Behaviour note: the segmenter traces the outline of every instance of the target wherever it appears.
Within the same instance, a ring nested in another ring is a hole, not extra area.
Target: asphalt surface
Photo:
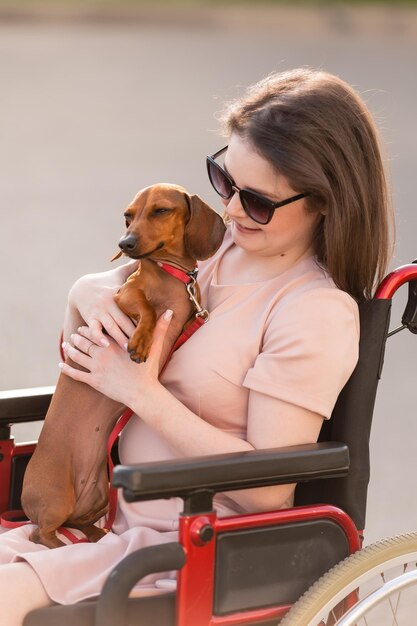
[[[108,269],[123,228],[122,210],[139,188],[160,181],[177,182],[216,206],[220,206],[206,178],[204,158],[224,142],[218,135],[216,116],[224,101],[241,93],[244,87],[272,71],[308,65],[335,72],[359,89],[377,119],[385,142],[397,222],[397,245],[393,267],[417,258],[417,213],[415,209],[417,154],[416,104],[417,98],[417,13],[389,9],[327,9],[293,10],[289,7],[264,10],[214,10],[118,15],[46,14],[18,15],[16,11],[0,12],[0,146],[1,278],[0,389],[54,384],[58,374],[58,342],[68,289],[79,275]],[[389,341],[372,434],[372,482],[370,487],[367,541],[417,527],[417,504],[413,495],[416,470],[417,428],[415,401],[417,338],[406,331]],[[405,293],[393,309],[397,320],[405,303]],[[25,438],[28,431],[16,428],[16,437]]]

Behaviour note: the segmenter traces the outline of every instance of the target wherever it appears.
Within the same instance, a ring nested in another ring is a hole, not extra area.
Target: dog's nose
[[[137,244],[137,237],[133,234],[129,234],[121,238],[119,242],[119,246],[123,252],[128,253],[132,252],[135,248]]]

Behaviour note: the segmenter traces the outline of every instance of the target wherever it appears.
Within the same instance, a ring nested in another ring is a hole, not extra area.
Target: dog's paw
[[[131,359],[137,363],[145,362],[149,354],[150,349],[152,344],[152,333],[146,333],[142,332],[140,333],[135,333],[131,338],[128,343],[128,350]]]
[[[94,543],[98,541],[104,537],[107,533],[106,529],[99,528],[92,524],[81,529],[84,533],[89,541]]]

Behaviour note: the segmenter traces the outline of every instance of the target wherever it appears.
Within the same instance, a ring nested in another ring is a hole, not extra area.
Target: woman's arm
[[[87,324],[91,330],[94,340],[97,344],[108,345],[103,329],[122,347],[126,341],[126,337],[130,337],[135,327],[132,321],[119,309],[114,301],[114,295],[130,274],[138,268],[138,261],[132,261],[106,272],[83,276],[75,282],[69,293],[67,308],[64,321],[64,339],[67,341],[71,334],[76,332],[78,327]]]
[[[64,350],[69,357],[88,371],[76,370],[65,364],[61,364],[62,372],[77,380],[85,382],[111,398],[127,405],[181,456],[200,456],[291,445],[317,440],[322,420],[320,416],[307,410],[255,392],[250,392],[247,441],[225,432],[204,421],[173,396],[158,380],[159,357],[169,320],[163,317],[158,320],[151,352],[146,363],[140,364],[133,363],[126,352],[113,341],[108,347],[91,346],[92,333],[87,328],[80,329],[82,334],[71,337],[74,345],[66,344]],[[285,502],[293,490],[292,486],[285,485],[238,492],[227,494],[248,511],[265,510],[277,508]]]
[[[225,432],[206,422],[186,407],[156,380],[147,389],[145,393],[140,392],[132,403],[131,408],[150,426],[181,456],[200,456],[288,446],[316,442],[323,422],[322,416],[301,407],[251,391],[249,397],[247,441]],[[235,501],[244,509],[251,512],[273,510],[282,506],[292,494],[295,485],[281,485],[269,487],[228,492],[228,496]]]

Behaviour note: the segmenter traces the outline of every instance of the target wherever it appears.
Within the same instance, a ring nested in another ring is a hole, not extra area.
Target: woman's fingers
[[[74,346],[67,342],[64,342],[62,345],[65,355],[69,357],[72,361],[76,363],[85,369],[90,371],[91,365],[91,353],[90,355]],[[97,348],[95,345],[90,342],[90,346]]]
[[[90,339],[91,335],[87,334],[83,334],[81,331],[84,329],[88,330],[88,327],[82,327],[78,329],[78,333],[71,335],[71,341],[73,345],[85,354],[92,357],[92,349],[97,345]],[[107,340],[107,348],[110,344],[109,341]]]
[[[114,312],[113,317],[116,323],[126,336],[127,337],[131,337],[136,329],[136,324],[126,315],[117,307],[117,311]]]
[[[108,347],[109,343],[108,339],[104,333],[103,330],[111,337],[122,347],[126,344],[127,337],[110,314],[104,314],[101,320],[97,319],[93,319],[88,322],[88,325],[91,332],[90,334],[90,338],[95,344]]]
[[[166,334],[174,312],[168,308],[163,315],[158,320],[155,327],[152,344],[146,364],[156,376],[158,376],[160,359],[164,341]]]
[[[79,369],[71,367],[68,363],[59,362],[59,368],[61,369],[62,373],[68,376],[74,380],[88,384],[91,383],[89,379],[90,375],[89,373]]]
[[[98,345],[102,345],[106,346],[108,345],[108,341],[103,333],[103,326],[101,322],[97,319],[90,320],[89,326],[91,333],[90,339]]]
[[[125,314],[119,309],[116,304],[116,310],[111,312],[112,317],[116,323],[125,335],[129,338],[131,337],[136,327],[135,323]]]
[[[119,346],[123,348],[126,343],[128,338],[130,335],[125,334],[124,330],[121,329],[119,325],[110,314],[105,314],[107,315],[103,316],[102,324],[109,336],[113,338]],[[134,328],[133,322],[132,324],[133,328]]]
[[[90,326],[82,326],[78,328],[77,334],[71,335],[71,340],[74,345],[68,344],[63,345],[64,351],[74,362],[91,372],[92,362],[95,361],[95,351],[100,352],[103,346],[103,342],[97,336],[96,330]],[[161,355],[167,330],[171,321],[173,313],[169,308],[158,320],[155,327],[152,345],[146,364],[146,367],[151,376],[158,378]],[[123,335],[121,342],[124,353],[126,353],[126,348],[127,338]],[[107,347],[110,346],[110,339],[104,337],[107,343]],[[67,370],[63,369],[64,373],[74,376]]]
[[[89,340],[89,342],[102,347],[109,347],[110,343],[109,338],[102,334],[102,332],[98,333],[96,328],[91,326],[81,326],[83,327],[78,327],[77,331],[78,335],[80,335]],[[71,340],[75,335],[71,335]]]
[[[88,326],[82,326],[77,329],[78,336],[79,335],[84,338],[93,343],[97,343],[94,340],[94,336],[90,327]]]

